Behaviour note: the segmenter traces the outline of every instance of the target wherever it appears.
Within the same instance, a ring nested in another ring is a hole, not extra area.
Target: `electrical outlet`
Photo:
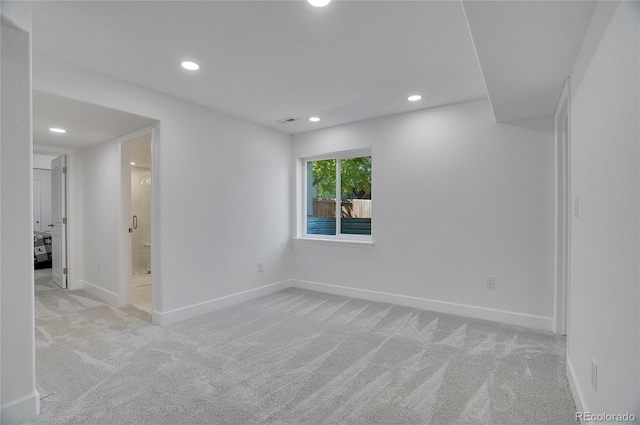
[[[99,263],[97,266],[97,272],[100,276],[101,272],[101,266]]]
[[[262,262],[258,262],[258,272],[263,272],[264,270],[264,263]]]
[[[596,361],[592,357],[591,362],[591,381],[593,389],[597,392],[597,369],[598,367]]]
[[[486,288],[489,289],[495,289],[495,276],[486,276]]]

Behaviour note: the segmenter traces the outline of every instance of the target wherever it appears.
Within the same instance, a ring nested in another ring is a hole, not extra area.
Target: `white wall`
[[[31,32],[32,25],[31,6],[28,2],[9,0],[0,0],[0,10],[2,11],[2,15],[6,18],[16,27],[26,31]]]
[[[1,95],[0,136],[1,140],[0,155],[0,208],[1,258],[0,256],[1,322],[1,420],[3,424],[18,423],[35,417],[39,410],[39,395],[35,388],[34,289],[33,279],[32,186],[31,58],[30,39],[28,20],[26,28],[19,28],[11,23],[11,14],[6,21],[4,14],[8,12],[3,1],[0,50]],[[21,6],[17,5],[12,11],[22,11]]]
[[[33,169],[40,169],[51,170],[51,161],[59,156],[57,155],[52,155],[33,153]]]
[[[478,100],[350,124],[306,133],[294,136],[293,154],[295,158],[317,155],[325,152],[371,147],[373,156],[372,194],[374,248],[369,249],[302,243],[294,243],[294,277],[298,280],[341,286],[364,291],[375,291],[435,301],[421,303],[416,299],[396,298],[395,302],[409,302],[438,310],[551,329],[553,312],[553,250],[554,168],[552,125],[549,117],[528,121],[526,125],[539,130],[494,123],[488,101]],[[485,275],[496,276],[496,289],[486,289]],[[353,294],[365,297],[375,294],[360,292]]]
[[[231,300],[224,297],[257,289],[272,290],[278,288],[264,286],[286,280],[290,275],[290,253],[289,248],[291,139],[288,135],[182,100],[131,84],[51,58],[34,54],[34,89],[160,120],[154,148],[154,185],[158,185],[157,208],[153,215],[154,249],[152,254],[154,291],[153,305],[159,321],[166,323],[206,312]],[[92,236],[85,234],[84,241],[86,280],[95,279],[96,261],[105,261],[100,240],[87,245]],[[115,167],[114,147],[101,147],[105,156],[100,160],[97,155],[87,154],[83,173],[86,178],[95,170]],[[91,217],[90,204],[99,200],[83,200],[85,221]],[[257,273],[257,261],[265,262],[265,272]],[[84,180],[82,193],[87,193],[89,184]],[[104,281],[105,288],[114,288],[113,283]],[[121,229],[108,227],[115,235]],[[106,227],[115,225],[109,221],[101,224]],[[84,229],[92,227],[85,222]],[[47,70],[40,74],[37,69]]]
[[[82,163],[82,167],[77,176],[82,181],[81,194],[76,198],[82,200],[82,228],[79,233],[81,238],[84,256],[81,275],[88,290],[114,304],[118,304],[118,286],[119,265],[118,261],[119,239],[120,189],[120,147],[118,141],[114,140],[88,148],[78,150],[76,154],[76,162]]]
[[[572,163],[572,193],[580,199],[579,217],[572,219],[571,238],[571,275],[568,361],[577,407],[593,412],[633,413],[640,418],[639,368],[639,281],[640,235],[638,226],[640,181],[639,164],[640,149],[639,62],[639,35],[640,12],[638,2],[607,3],[603,1],[597,8],[580,55],[572,74],[571,131]],[[598,363],[598,392],[591,387],[591,358]]]

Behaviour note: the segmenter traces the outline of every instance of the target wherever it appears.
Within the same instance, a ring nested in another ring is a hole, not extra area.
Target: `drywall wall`
[[[640,179],[638,160],[640,155],[639,92],[639,42],[640,6],[638,2],[602,3],[597,6],[593,21],[572,75],[571,102],[572,195],[579,198],[579,216],[572,218],[571,237],[571,268],[568,365],[577,406],[595,413],[633,413],[640,418],[640,397],[638,384],[639,334],[639,231],[638,227]],[[598,366],[597,391],[591,385],[591,362],[594,358]]]
[[[0,115],[0,136],[2,141],[0,151],[0,197],[1,268],[0,277],[2,298],[0,311],[1,317],[1,423],[6,424],[16,424],[35,417],[39,409],[39,395],[35,387],[35,343],[34,294],[32,214],[32,191],[31,68],[30,35],[28,30],[14,26],[10,20],[5,20],[3,8],[0,42],[0,63],[1,85],[0,104],[12,107],[2,107]]]
[[[0,0],[0,9],[3,16],[16,27],[26,31],[31,32],[32,24],[31,6],[30,2],[10,0]]]
[[[189,102],[156,92],[48,57],[34,53],[34,89],[159,120],[153,148],[154,185],[159,189],[153,201],[155,209],[152,222],[154,295],[153,304],[160,322],[167,323],[205,312],[229,300],[229,296],[247,293],[288,279],[290,275],[290,183],[291,141],[290,136]],[[90,257],[91,246],[84,245],[86,271],[96,269],[98,256]],[[85,229],[90,227],[86,222],[91,216],[83,199]],[[258,273],[257,264],[261,260],[265,265],[264,272]],[[88,164],[82,164],[83,172],[87,176]],[[89,183],[83,181],[84,194]]]
[[[81,194],[76,198],[82,200],[82,228],[80,232],[84,255],[81,274],[85,287],[94,294],[117,305],[119,288],[118,284],[119,262],[118,264],[119,235],[118,231],[120,208],[120,147],[118,141],[114,140],[77,151],[76,162],[82,163],[81,171],[77,174],[82,182]]]
[[[51,170],[51,161],[59,155],[52,155],[33,153],[33,168],[38,169]]]
[[[403,296],[392,298],[395,302],[408,302],[434,309],[551,329],[553,310],[553,256],[554,166],[552,124],[549,117],[526,121],[526,127],[494,123],[488,100],[478,100],[365,121],[293,136],[293,158],[314,156],[327,152],[371,147],[373,157],[372,185],[373,235],[375,246],[371,249],[296,241],[293,251],[294,279]],[[486,289],[485,278],[488,274],[496,277],[496,288]],[[373,296],[371,293],[350,291],[352,295]],[[434,301],[420,304],[420,299]]]

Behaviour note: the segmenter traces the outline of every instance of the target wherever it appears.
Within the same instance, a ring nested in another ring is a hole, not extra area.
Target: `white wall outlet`
[[[597,392],[597,371],[598,367],[596,361],[592,357],[591,362],[591,381],[593,389]]]
[[[489,289],[495,289],[495,276],[486,276],[486,288]]]
[[[258,272],[263,272],[264,270],[264,263],[262,262],[258,262]]]
[[[99,263],[97,266],[97,272],[100,276],[101,272],[101,266]]]

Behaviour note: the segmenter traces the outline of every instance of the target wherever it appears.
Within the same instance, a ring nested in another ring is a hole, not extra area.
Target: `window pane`
[[[313,161],[307,162],[307,234],[330,235],[336,235],[336,159]]]
[[[356,234],[371,235],[371,204],[372,200],[371,191],[371,156],[364,157],[344,159],[340,161],[341,169],[341,234]]]

